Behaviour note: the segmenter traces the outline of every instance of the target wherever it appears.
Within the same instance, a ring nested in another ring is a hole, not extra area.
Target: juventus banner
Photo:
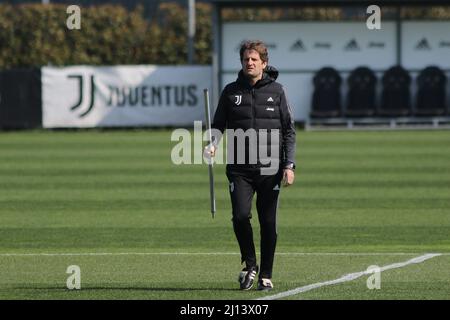
[[[204,88],[210,89],[211,77],[211,66],[126,66],[104,67],[75,66],[62,68],[42,67],[42,96],[43,128],[84,127],[144,126],[191,125],[196,120],[202,120],[204,111],[202,93]]]

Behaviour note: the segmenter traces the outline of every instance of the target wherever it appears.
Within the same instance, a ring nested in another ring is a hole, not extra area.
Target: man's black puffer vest
[[[253,150],[257,156],[257,163],[249,166],[258,167],[268,165],[262,165],[260,160],[266,161],[268,159],[260,159],[258,146],[270,151],[271,144],[276,142],[270,141],[270,132],[274,129],[278,129],[280,134],[278,143],[279,149],[279,157],[280,165],[284,165],[287,163],[295,163],[295,127],[292,112],[288,104],[284,90],[281,84],[277,83],[278,72],[274,67],[268,66],[264,71],[263,77],[253,86],[251,86],[241,70],[236,81],[227,85],[224,89],[220,98],[213,122],[212,127],[223,132],[225,128],[230,129],[241,129],[245,131],[249,129],[255,129],[257,133],[264,129],[267,130],[267,139],[258,139],[256,146],[249,145],[248,139],[246,139],[246,146],[245,165],[249,165],[249,157],[248,150]]]

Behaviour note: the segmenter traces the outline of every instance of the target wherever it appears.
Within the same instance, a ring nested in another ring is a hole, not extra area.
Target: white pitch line
[[[322,287],[346,282],[354,280],[359,278],[364,275],[372,274],[374,272],[370,272],[364,271],[348,274],[341,277],[337,279],[323,282],[316,283],[286,291],[273,295],[267,296],[255,300],[272,300],[279,299],[305,292]],[[384,271],[397,268],[401,268],[413,264],[421,263],[429,259],[443,255],[441,254],[426,254],[409,260],[404,262],[391,264],[380,268],[380,272]]]
[[[63,253],[47,253],[44,252],[40,253],[0,253],[0,257],[19,256],[112,256],[135,255],[238,255],[241,253],[235,252],[97,252]],[[391,256],[412,255],[416,255],[421,253],[393,252],[358,252],[355,253],[347,252],[282,252],[275,255],[284,256],[358,256]],[[440,255],[450,255],[450,253],[444,253]]]
[[[0,257],[12,257],[16,256],[20,257],[35,256],[117,256],[140,255],[146,256],[147,255],[188,255],[241,255],[237,252],[92,252],[70,253],[47,253],[0,253]],[[393,252],[361,252],[359,253],[343,252],[282,252],[275,255],[284,256],[396,256],[409,255],[409,256],[421,254],[422,253]],[[450,253],[443,253],[439,255],[450,255]]]

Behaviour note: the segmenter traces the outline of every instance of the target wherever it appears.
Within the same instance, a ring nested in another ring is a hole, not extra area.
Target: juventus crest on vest
[[[236,105],[240,105],[242,101],[242,95],[235,95],[236,100],[235,103]]]

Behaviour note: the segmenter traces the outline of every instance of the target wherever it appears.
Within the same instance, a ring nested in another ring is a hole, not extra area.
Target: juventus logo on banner
[[[73,79],[78,79],[79,88],[78,93],[79,91],[79,98],[77,103],[70,108],[71,112],[79,108],[83,103],[85,99],[83,89],[83,85],[84,79],[83,75],[68,75],[67,77],[70,79],[75,78]],[[83,118],[85,116],[93,109],[95,101],[95,90],[94,75],[90,75],[90,84],[88,109],[84,112],[79,115],[80,118]]]
[[[188,125],[203,114],[200,103],[198,88],[209,88],[211,67],[207,66],[178,66],[133,65],[128,66],[98,66],[43,67],[41,71],[42,93],[42,119],[44,128],[87,127],[118,127],[145,126]],[[234,103],[234,95],[229,98]]]

